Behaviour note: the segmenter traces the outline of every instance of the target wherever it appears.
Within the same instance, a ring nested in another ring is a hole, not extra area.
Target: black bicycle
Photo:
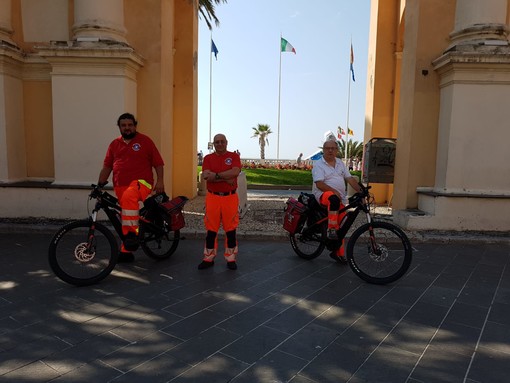
[[[360,183],[361,191],[349,198],[349,204],[339,211],[346,213],[340,227],[337,232],[338,240],[330,240],[327,236],[327,209],[318,203],[313,194],[301,193],[297,201],[299,202],[298,213],[294,214],[293,219],[297,219],[289,237],[292,248],[301,257],[309,260],[318,257],[326,247],[329,251],[335,251],[339,249],[343,240],[360,212],[364,212],[368,221],[354,231],[347,242],[346,255],[348,263],[356,275],[367,282],[374,284],[386,284],[396,281],[404,275],[410,266],[412,258],[412,246],[406,234],[397,226],[391,223],[382,221],[374,221],[370,211],[371,197],[369,192],[370,186],[366,187]],[[288,220],[292,209],[288,205],[284,219]]]
[[[119,248],[119,243],[110,229],[104,224],[98,221],[98,212],[103,210],[121,240],[124,240],[120,217],[121,208],[117,199],[98,185],[92,185],[92,190],[89,196],[89,201],[95,198],[95,206],[87,219],[70,222],[57,231],[50,243],[49,250],[49,263],[54,273],[63,281],[78,286],[92,285],[107,277],[112,271],[117,263]],[[180,238],[180,230],[184,225],[184,217],[182,213],[182,207],[187,202],[187,198],[182,196],[170,200],[164,193],[147,198],[140,213],[138,242],[141,248],[146,255],[157,260],[169,258],[177,249]]]

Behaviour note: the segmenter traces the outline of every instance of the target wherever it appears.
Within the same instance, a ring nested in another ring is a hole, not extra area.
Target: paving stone
[[[133,265],[118,265],[114,273],[97,285],[80,288],[68,285],[53,276],[46,259],[47,246],[53,233],[27,233],[1,235],[3,269],[0,299],[0,381],[12,382],[45,381],[74,382],[199,382],[203,381],[323,383],[327,382],[390,381],[389,377],[410,383],[464,381],[470,383],[506,381],[510,351],[510,246],[506,243],[464,242],[432,243],[413,243],[415,254],[411,268],[403,278],[386,286],[369,285],[357,277],[348,267],[331,261],[326,252],[312,261],[303,260],[292,251],[288,240],[248,240],[241,237],[239,270],[228,271],[221,256],[213,269],[203,273],[195,269],[201,258],[203,238],[182,240],[177,251],[168,261],[156,262],[138,251]]]

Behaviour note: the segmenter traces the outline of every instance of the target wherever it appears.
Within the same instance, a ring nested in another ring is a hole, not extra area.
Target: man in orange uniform
[[[204,223],[207,231],[204,249],[203,261],[198,265],[198,269],[205,269],[213,266],[215,257],[217,253],[217,235],[221,224],[226,234],[224,254],[229,269],[233,270],[237,269],[236,257],[238,252],[238,248],[236,236],[236,231],[239,221],[238,207],[239,201],[237,193],[237,178],[241,170],[240,156],[234,152],[227,151],[227,140],[224,134],[216,134],[213,141],[215,152],[205,156],[202,167],[202,176],[207,182],[207,193],[205,203],[205,212]]]
[[[347,203],[346,181],[357,191],[361,190],[355,179],[341,160],[337,158],[338,146],[336,139],[332,138],[325,141],[323,145],[323,157],[314,162],[312,172],[313,184],[312,191],[319,203],[328,207],[328,238],[334,240],[338,239],[337,231],[345,213],[338,213]],[[344,245],[342,240],[342,244],[338,250],[330,253],[330,257],[339,262],[345,262]]]
[[[122,231],[124,238],[119,255],[118,262],[131,262],[135,259],[132,251],[136,250],[138,246],[139,201],[144,201],[152,191],[159,193],[164,192],[163,171],[164,162],[153,141],[146,135],[137,132],[137,121],[131,113],[123,113],[117,121],[121,136],[110,142],[98,180],[98,185],[106,184],[109,176],[113,169],[113,181],[114,189],[122,209],[121,215]],[[158,178],[154,184],[153,167]]]

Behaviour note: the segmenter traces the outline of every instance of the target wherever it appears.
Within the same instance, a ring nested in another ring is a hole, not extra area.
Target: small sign
[[[213,144],[214,143],[210,142],[208,144],[208,150],[212,150],[213,148]]]

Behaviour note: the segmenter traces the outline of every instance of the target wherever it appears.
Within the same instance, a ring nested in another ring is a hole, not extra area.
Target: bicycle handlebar
[[[357,192],[349,198],[349,203],[356,203],[360,201],[361,199],[369,196],[369,189],[371,189],[371,186],[365,186],[360,182],[358,182],[359,188],[360,186],[360,190],[361,191]]]
[[[102,194],[102,189],[106,184],[107,183],[102,183],[97,185],[95,184],[91,184],[91,186],[93,189],[90,194],[89,197],[92,198],[97,198],[101,196]]]

